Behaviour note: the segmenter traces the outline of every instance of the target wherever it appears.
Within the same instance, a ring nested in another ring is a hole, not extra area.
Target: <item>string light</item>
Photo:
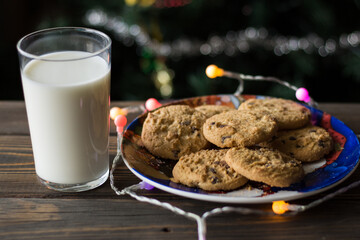
[[[215,65],[209,65],[206,69],[205,74],[210,78],[214,78],[224,76],[231,78],[236,79],[239,81],[239,85],[234,95],[241,95],[244,89],[244,80],[261,81],[270,81],[275,82],[296,91],[295,95],[296,97],[299,101],[303,101],[314,107],[316,107],[317,103],[310,97],[307,89],[303,88],[299,88],[290,84],[287,82],[274,77],[270,77],[246,75],[240,73],[236,73],[228,71],[226,71],[220,68]]]
[[[289,205],[291,204],[284,202],[286,201],[274,201],[272,205],[272,209],[275,214],[279,214],[279,215],[283,214],[288,211],[289,211]]]
[[[145,106],[148,111],[152,111],[153,110],[160,107],[162,104],[158,102],[155,98],[150,98],[145,102]]]
[[[125,126],[127,122],[127,120],[126,116],[122,115],[118,115],[115,119],[114,122],[117,128],[117,132],[122,133]]]
[[[182,38],[169,42],[160,42],[150,37],[148,33],[136,24],[129,25],[120,17],[115,17],[111,16],[99,9],[92,9],[87,12],[85,16],[86,23],[90,25],[103,27],[113,32],[116,39],[120,41],[126,46],[130,46],[136,44],[141,47],[145,47],[151,50],[156,56],[169,57],[176,59],[183,57],[190,57],[202,55],[215,56],[222,54],[232,57],[242,53],[246,53],[253,49],[261,47],[266,50],[270,50],[277,56],[287,55],[292,52],[302,51],[308,54],[317,54],[323,57],[335,54],[341,49],[352,49],[358,47],[360,43],[360,31],[355,31],[347,34],[345,33],[336,38],[323,39],[313,32],[303,37],[276,35],[271,37],[266,28],[257,28],[249,27],[238,31],[232,30],[228,31],[224,36],[213,35],[206,41],[191,40],[186,38]],[[184,3],[189,3],[185,0]]]
[[[114,122],[116,129],[119,134],[122,134],[123,130],[127,123],[127,115],[130,113],[135,113],[144,112],[145,110],[150,111],[151,111],[163,105],[157,101],[155,98],[149,98],[145,103],[144,105],[141,105],[133,107],[122,108],[116,107],[112,107],[110,110],[110,118],[115,121]]]
[[[116,120],[114,119],[119,115],[126,115],[128,114],[128,110],[127,109],[123,109],[118,107],[114,107],[110,109],[110,117],[112,120]]]
[[[210,78],[214,78],[223,76],[224,72],[224,70],[220,68],[219,68],[215,65],[209,65],[206,69],[205,74],[206,72],[206,75]]]
[[[129,113],[142,113],[146,110],[151,111],[162,105],[155,99],[151,98],[146,101],[144,105],[130,107],[118,110],[118,108],[112,111],[117,113],[124,112],[127,114],[115,116],[115,124],[118,130],[118,135],[117,154],[114,159],[110,174],[110,185],[116,194],[120,196],[127,194],[139,201],[148,203],[153,205],[158,206],[197,222],[198,228],[198,239],[205,240],[207,231],[206,223],[206,219],[213,216],[225,213],[233,212],[246,215],[250,214],[259,215],[281,215],[285,214],[290,215],[295,215],[314,207],[328,200],[353,188],[360,186],[360,180],[353,183],[314,201],[306,205],[301,205],[291,204],[284,201],[275,201],[272,205],[272,212],[270,211],[252,208],[240,207],[234,207],[226,206],[212,209],[212,210],[204,212],[201,216],[191,212],[187,212],[166,202],[161,202],[156,199],[138,195],[136,191],[140,189],[152,190],[154,187],[150,184],[143,181],[139,183],[120,190],[115,186],[114,173],[118,163],[122,158],[120,147],[123,135],[123,129],[127,122],[126,115]],[[302,88],[297,88],[285,82],[273,77],[251,76],[226,71],[214,65],[210,65],[207,69],[206,74],[210,77],[228,76],[236,79],[259,80],[267,80],[277,82],[296,90],[297,97],[305,101],[310,98],[306,89]],[[243,85],[240,80],[239,85]],[[356,136],[360,139],[360,134]]]
[[[112,107],[110,110],[110,118],[113,120],[116,127],[117,132],[121,135],[127,123],[127,115],[131,113],[135,113],[137,114],[145,112],[146,110],[144,105],[137,105],[139,106],[134,106],[123,108],[116,107]]]
[[[153,188],[155,187],[150,184],[144,181],[141,181],[139,184],[141,189],[150,190],[155,189]]]
[[[310,97],[307,89],[303,88],[300,88],[296,90],[296,98],[301,101],[303,101],[307,103],[310,102],[311,98]]]

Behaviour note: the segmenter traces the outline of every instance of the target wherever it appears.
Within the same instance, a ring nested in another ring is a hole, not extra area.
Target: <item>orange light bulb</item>
[[[206,69],[206,75],[210,78],[214,78],[218,77],[223,76],[224,72],[224,70],[220,68],[219,68],[215,65],[209,65]]]
[[[277,201],[273,202],[272,208],[273,212],[280,215],[283,214],[289,210],[289,208],[288,208],[290,204],[289,204],[284,201]]]

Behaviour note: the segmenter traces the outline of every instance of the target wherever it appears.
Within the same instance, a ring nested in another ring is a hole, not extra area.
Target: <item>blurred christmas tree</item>
[[[207,66],[211,63],[228,70],[253,75],[275,76],[289,82],[294,85],[308,88],[312,97],[318,101],[360,101],[360,41],[359,20],[360,0],[342,1],[308,0],[273,1],[259,0],[255,1],[181,0],[136,0],[72,1],[58,1],[67,15],[59,14],[55,17],[43,19],[38,28],[52,27],[62,25],[81,25],[99,29],[108,33],[113,38],[112,85],[112,100],[127,100],[131,99],[142,100],[152,97],[161,98],[179,98],[220,93],[233,93],[237,86],[237,81],[223,78],[212,80],[207,78],[204,73]],[[293,98],[294,93],[280,85],[255,82],[245,82],[245,93]]]

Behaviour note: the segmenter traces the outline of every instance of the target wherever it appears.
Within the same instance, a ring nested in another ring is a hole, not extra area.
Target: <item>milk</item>
[[[87,57],[89,53],[77,51],[65,51],[44,55],[45,59],[60,60],[66,59],[70,61],[50,61],[32,60],[23,68],[22,77],[24,93],[37,175],[44,180],[62,184],[74,184],[92,181],[108,173],[109,165],[108,145],[109,125],[109,103],[110,81],[110,69],[105,60],[97,56],[78,60],[69,60]]]

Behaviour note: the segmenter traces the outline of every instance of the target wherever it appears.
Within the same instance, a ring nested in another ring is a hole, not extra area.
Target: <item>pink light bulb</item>
[[[114,123],[116,125],[116,129],[118,133],[122,133],[125,126],[127,122],[127,118],[123,115],[119,115],[115,118]]]
[[[148,111],[152,111],[153,110],[160,107],[162,104],[158,102],[155,98],[150,98],[145,102],[145,106]]]
[[[298,88],[300,89],[297,89],[296,93],[296,97],[298,100],[306,102],[306,103],[310,101],[310,97],[307,89],[303,88]]]
[[[127,121],[126,117],[123,115],[119,115],[115,118],[114,122],[117,127],[124,127],[126,125]]]

